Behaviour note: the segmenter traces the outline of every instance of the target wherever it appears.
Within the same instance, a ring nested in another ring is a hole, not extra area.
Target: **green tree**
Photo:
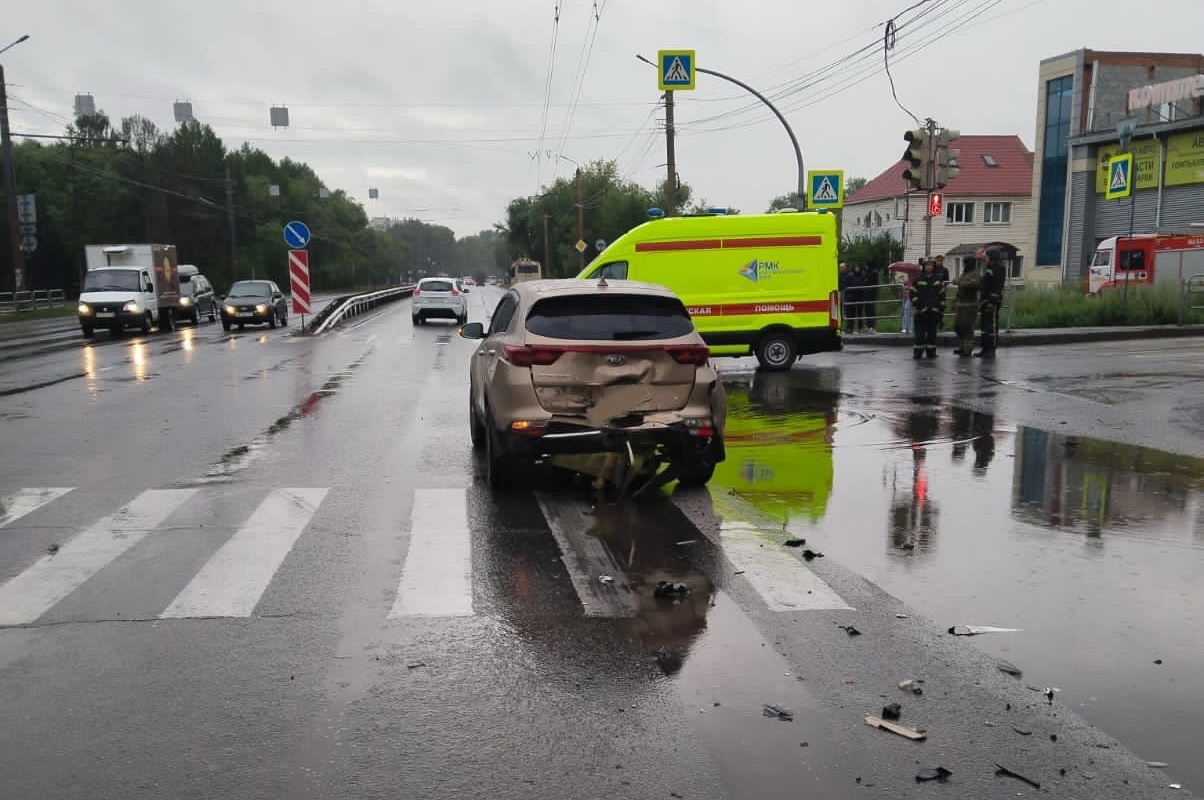
[[[873,236],[861,236],[842,239],[839,249],[839,261],[848,263],[861,262],[878,271],[880,277],[885,277],[882,271],[892,263],[903,259],[903,244],[886,231]]]

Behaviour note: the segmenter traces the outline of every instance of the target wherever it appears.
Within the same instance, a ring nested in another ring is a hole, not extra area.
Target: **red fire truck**
[[[1204,234],[1136,234],[1132,236],[1116,236],[1105,239],[1097,246],[1086,283],[1086,293],[1095,294],[1121,287],[1128,283],[1135,285],[1152,284],[1179,284],[1195,275],[1204,275]]]

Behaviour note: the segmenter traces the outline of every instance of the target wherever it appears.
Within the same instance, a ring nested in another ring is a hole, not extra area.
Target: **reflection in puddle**
[[[783,522],[798,518],[817,521],[824,516],[833,483],[833,462],[831,448],[837,413],[837,395],[806,388],[804,372],[756,373],[739,381],[726,381],[728,412],[725,432],[726,460],[717,466],[714,480],[755,504],[766,513]]]
[[[1013,478],[1013,514],[1021,520],[1045,527],[1078,531],[1097,538],[1110,529],[1146,530],[1151,533],[1163,533],[1175,522],[1201,536],[1201,489],[1204,485],[1204,461],[1135,446],[1078,437],[1067,437],[1032,428],[1019,428],[1016,443],[1016,466]]]
[[[147,352],[147,345],[143,342],[136,342],[131,345],[132,362],[134,367],[134,379],[141,382],[147,378],[147,365],[148,361]]]
[[[185,354],[185,363],[191,363],[195,347],[195,343],[196,331],[192,327],[183,329],[182,334],[182,348]]]
[[[624,503],[613,506],[602,502],[596,509],[593,525],[586,535],[600,540],[627,581],[625,588],[632,592],[630,626],[632,634],[653,657],[667,676],[680,670],[696,637],[705,629],[707,612],[713,601],[715,588],[705,574],[690,564],[682,549],[699,543],[679,544],[672,523],[659,518],[654,509],[644,504]],[[658,585],[685,587],[680,591],[657,591]]]

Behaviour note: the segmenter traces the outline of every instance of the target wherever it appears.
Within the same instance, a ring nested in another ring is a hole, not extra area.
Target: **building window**
[[[984,212],[983,219],[984,223],[1010,223],[1011,209],[1012,204],[1009,202],[988,202],[984,204]]]
[[[1072,109],[1073,76],[1065,76],[1046,83],[1046,110],[1041,165],[1041,185],[1039,201],[1037,237],[1037,265],[1056,265],[1061,263],[1063,225],[1065,208],[1067,171],[1069,152],[1068,142]]]
[[[946,218],[948,223],[953,224],[968,224],[973,223],[973,215],[974,203],[949,203],[946,207]]]

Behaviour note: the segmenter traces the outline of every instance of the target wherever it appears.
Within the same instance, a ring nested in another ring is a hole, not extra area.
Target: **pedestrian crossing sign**
[[[1130,196],[1132,188],[1132,179],[1133,157],[1131,153],[1113,156],[1108,162],[1108,178],[1106,190],[1106,199],[1117,199]]]
[[[811,209],[838,209],[844,206],[844,173],[840,170],[818,170],[807,172],[807,184],[809,188],[807,205]]]
[[[668,91],[692,90],[696,87],[695,50],[662,50],[658,52],[659,76],[658,86],[661,91]]]

